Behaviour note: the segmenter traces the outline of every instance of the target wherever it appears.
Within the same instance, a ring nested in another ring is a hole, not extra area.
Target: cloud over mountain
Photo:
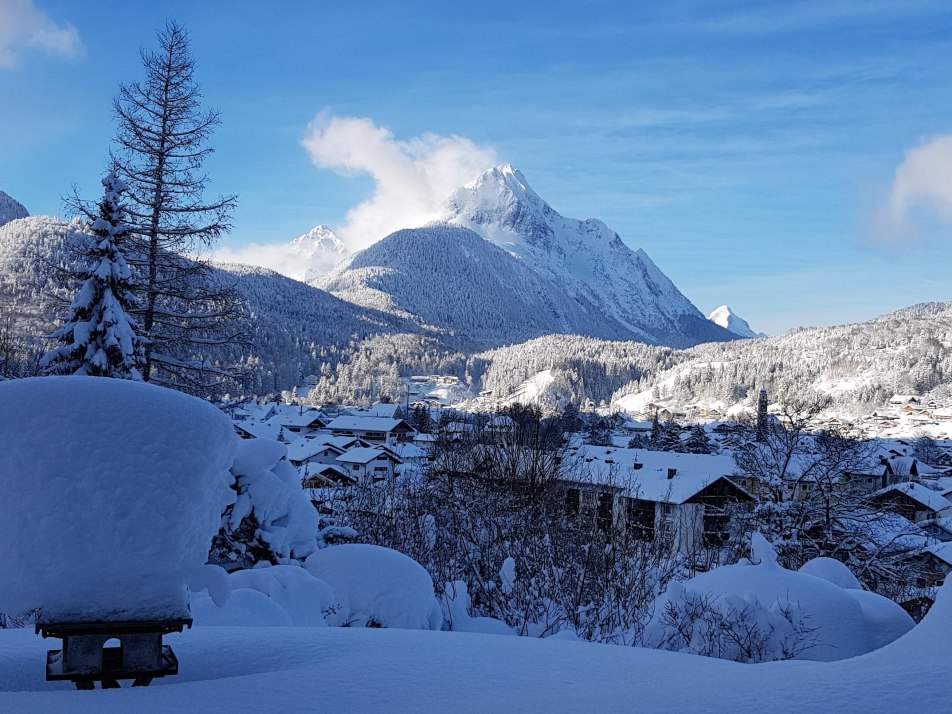
[[[362,249],[398,229],[422,225],[439,215],[442,203],[452,191],[498,163],[495,151],[461,136],[430,133],[408,139],[397,139],[389,128],[376,125],[370,118],[340,117],[322,113],[311,123],[302,142],[315,165],[347,175],[369,174],[376,184],[373,195],[348,211],[346,223],[336,230],[350,251]]]

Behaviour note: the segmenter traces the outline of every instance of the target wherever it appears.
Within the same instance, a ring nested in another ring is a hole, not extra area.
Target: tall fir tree
[[[183,26],[171,20],[157,34],[158,50],[141,52],[145,80],[121,85],[114,103],[117,130],[111,158],[128,187],[128,218],[131,240],[130,262],[136,269],[135,291],[142,301],[138,313],[146,341],[143,379],[200,394],[212,392],[221,379],[237,377],[237,369],[211,362],[208,355],[232,355],[248,341],[243,302],[232,286],[214,277],[210,262],[197,258],[228,231],[236,199],[232,194],[205,200],[206,175],[202,163],[214,152],[208,141],[220,120],[217,110],[202,110],[202,93],[194,78],[195,60],[191,53],[188,34]]]
[[[104,195],[99,204],[99,214],[90,227],[93,234],[78,258],[83,264],[72,276],[83,283],[69,306],[69,315],[66,322],[49,335],[61,342],[43,357],[40,367],[48,374],[73,374],[141,380],[144,361],[144,343],[139,334],[139,325],[130,312],[138,307],[138,302],[131,290],[132,271],[122,252],[122,243],[128,236],[128,227],[124,220],[123,193],[128,189],[113,170],[103,181]]]

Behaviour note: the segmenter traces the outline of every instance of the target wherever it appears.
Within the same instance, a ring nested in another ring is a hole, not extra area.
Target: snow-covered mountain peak
[[[752,330],[746,320],[735,314],[728,305],[721,305],[710,313],[707,319],[718,325],[739,336],[751,338],[764,336],[763,333],[758,333]]]
[[[0,226],[13,220],[28,217],[29,214],[25,207],[2,190],[0,190]]]
[[[510,165],[501,165],[487,171],[452,194],[445,204],[444,222],[466,227],[518,258],[531,268],[553,280],[575,299],[623,325],[642,340],[672,344],[690,344],[729,337],[727,333],[713,327],[652,261],[643,250],[633,251],[602,221],[595,219],[579,220],[562,216],[533,190],[522,173]]]
[[[321,224],[316,226],[306,233],[292,240],[291,244],[300,255],[307,257],[319,252],[331,252],[343,255],[348,252],[342,241],[330,228]]]
[[[324,273],[349,255],[350,251],[331,229],[323,225],[317,225],[306,233],[292,240],[289,245],[290,251],[301,258],[302,270],[291,277],[304,281],[308,281]]]

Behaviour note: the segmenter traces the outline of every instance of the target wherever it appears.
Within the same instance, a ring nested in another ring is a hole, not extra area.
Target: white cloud
[[[891,242],[900,242],[915,238],[918,232],[917,220],[926,216],[920,212],[924,209],[943,222],[952,224],[952,135],[941,135],[930,139],[907,151],[904,160],[895,171],[886,206],[877,217],[877,228],[881,238]]]
[[[33,0],[1,0],[0,5],[0,68],[12,68],[18,65],[20,50],[33,49],[72,60],[82,56],[84,49],[76,29],[71,25],[58,26],[43,12],[35,7]]]
[[[301,279],[305,277],[308,266],[307,260],[291,248],[288,241],[274,244],[262,244],[250,243],[237,248],[221,247],[216,248],[211,257],[215,262],[230,263],[239,263],[264,267],[294,278]],[[333,265],[329,265],[324,268],[329,269]]]
[[[346,223],[336,231],[350,250],[359,250],[379,240],[395,230],[418,226],[438,216],[443,202],[451,192],[498,163],[495,151],[457,135],[446,136],[430,133],[406,140],[397,140],[388,128],[378,126],[369,118],[341,117],[319,114],[309,127],[302,142],[316,165],[346,174],[367,173],[376,181],[372,197],[347,211]]]

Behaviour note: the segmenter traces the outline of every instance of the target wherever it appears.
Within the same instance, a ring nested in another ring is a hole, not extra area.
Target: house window
[[[597,517],[597,524],[600,529],[606,532],[611,530],[613,522],[613,506],[614,498],[612,493],[608,492],[603,492],[598,495]]]
[[[359,464],[353,464],[351,468],[355,471],[359,470],[360,467]]]
[[[581,498],[579,489],[567,489],[565,493],[565,510],[567,517],[576,518],[580,515],[580,504]]]
[[[653,540],[654,536],[655,510],[655,502],[634,498],[625,498],[626,525],[629,531],[637,537],[646,540]]]

